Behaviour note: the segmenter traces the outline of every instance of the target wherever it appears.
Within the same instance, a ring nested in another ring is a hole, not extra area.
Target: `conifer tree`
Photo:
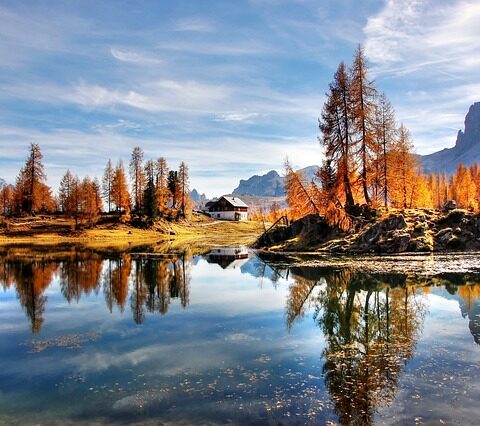
[[[191,209],[192,203],[190,199],[189,180],[188,170],[188,166],[182,161],[179,167],[178,177],[180,202],[179,210],[184,218]]]
[[[413,153],[413,146],[409,132],[402,123],[398,130],[398,136],[392,148],[391,156],[392,166],[390,170],[391,194],[392,204],[396,207],[406,208],[412,206],[412,195],[415,188],[418,166],[417,161]]]
[[[143,200],[144,198],[144,210],[149,218],[156,219],[158,212],[157,193],[155,185],[155,173],[153,161],[149,160],[145,165],[145,169],[146,185]]]
[[[143,204],[143,200],[142,200],[145,187],[145,178],[143,166],[143,161],[144,155],[143,151],[141,147],[137,146],[133,150],[129,166],[132,185],[132,193],[134,208],[135,212],[138,212],[141,208]]]
[[[177,204],[179,200],[179,188],[180,188],[178,176],[178,172],[176,171],[170,170],[168,176],[168,188],[170,192],[171,201],[171,205],[173,209],[177,209]]]
[[[376,109],[376,121],[375,125],[376,133],[376,156],[377,170],[380,174],[377,178],[380,186],[378,190],[378,194],[383,194],[383,201],[384,207],[388,207],[389,193],[389,182],[388,178],[389,174],[389,155],[396,136],[396,126],[394,109],[384,93],[382,93],[379,98]]]
[[[358,45],[351,71],[350,94],[352,101],[352,113],[356,136],[356,144],[358,147],[358,152],[360,168],[360,180],[363,191],[363,196],[366,204],[371,204],[369,191],[368,172],[371,152],[374,148],[375,114],[375,104],[376,90],[373,84],[368,78],[366,61],[362,47]]]
[[[326,160],[335,172],[337,179],[337,185],[343,186],[344,202],[344,206],[348,211],[355,204],[350,177],[351,177],[353,148],[352,137],[353,126],[352,117],[352,105],[350,85],[350,80],[347,74],[345,64],[341,62],[335,74],[333,82],[330,84],[319,125],[322,135],[320,139],[320,143],[324,148]]]
[[[47,210],[53,207],[55,203],[51,195],[50,190],[46,185],[46,175],[44,170],[44,166],[42,162],[43,156],[38,144],[30,143],[29,155],[24,166],[21,170],[16,182],[16,199],[19,204],[16,208],[21,212],[33,212],[37,210]]]
[[[115,169],[115,171],[112,188],[112,200],[116,207],[117,212],[121,212],[130,213],[130,198],[127,185],[124,166],[121,159]]]
[[[167,162],[165,158],[161,157],[157,160],[156,167],[156,174],[157,208],[158,212],[162,215],[167,207],[170,195],[169,184],[169,171]]]
[[[319,215],[320,211],[315,201],[315,197],[312,193],[312,188],[305,179],[301,172],[294,170],[286,158],[284,165],[285,169],[285,190],[288,204],[290,208],[290,212],[293,219],[296,219],[312,213]]]
[[[68,168],[67,171],[60,182],[58,199],[59,203],[60,210],[64,213],[68,215],[73,214],[75,210],[74,191],[75,178],[72,174]]]
[[[108,159],[104,172],[102,180],[102,195],[107,204],[107,208],[109,213],[111,212],[113,182],[115,176],[115,172],[112,164],[111,159]]]

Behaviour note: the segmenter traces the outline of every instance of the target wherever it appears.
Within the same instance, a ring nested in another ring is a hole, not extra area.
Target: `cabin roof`
[[[239,198],[238,197],[230,196],[225,196],[221,197],[223,198],[229,202],[233,207],[247,207],[248,209],[248,205]]]

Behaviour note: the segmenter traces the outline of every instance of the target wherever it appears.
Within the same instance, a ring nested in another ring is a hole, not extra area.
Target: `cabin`
[[[247,247],[224,247],[220,248],[214,248],[206,255],[206,259],[208,263],[214,263],[220,265],[224,269],[234,269],[239,268],[248,262],[249,257],[249,253]]]
[[[214,202],[209,206],[209,212],[210,216],[214,218],[223,220],[242,221],[246,221],[248,217],[248,206],[239,198],[235,196],[222,196],[221,198]]]

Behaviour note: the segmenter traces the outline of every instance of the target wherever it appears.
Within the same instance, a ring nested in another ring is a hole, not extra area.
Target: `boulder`
[[[359,237],[361,242],[369,245],[374,244],[383,236],[387,235],[389,231],[399,230],[407,228],[407,224],[403,215],[401,214],[395,214],[390,216],[382,221],[373,225],[362,234]]]
[[[457,208],[457,204],[455,200],[448,200],[443,207],[444,212],[445,211],[449,211],[453,210]]]
[[[450,240],[453,235],[453,233],[452,228],[443,228],[445,229],[441,229],[435,236],[435,238],[439,243],[444,244],[445,244]]]
[[[432,252],[434,247],[433,246],[433,242],[431,237],[423,236],[421,236],[411,240],[409,246],[408,251],[417,252]]]
[[[452,236],[447,242],[446,245],[447,249],[454,250],[462,250],[466,248],[466,244],[464,240],[456,236]]]

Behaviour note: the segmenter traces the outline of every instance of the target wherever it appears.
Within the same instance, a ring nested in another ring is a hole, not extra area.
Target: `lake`
[[[393,272],[358,270],[353,259],[340,265],[304,266],[291,262],[264,261],[243,247],[214,249],[201,255],[189,252],[151,253],[149,248],[121,253],[71,247],[38,249],[14,247],[0,250],[0,424],[10,424],[252,424],[477,424],[480,417],[480,274],[455,271],[459,260],[452,257],[453,269],[434,274],[392,267]],[[400,262],[413,265],[405,255]]]

